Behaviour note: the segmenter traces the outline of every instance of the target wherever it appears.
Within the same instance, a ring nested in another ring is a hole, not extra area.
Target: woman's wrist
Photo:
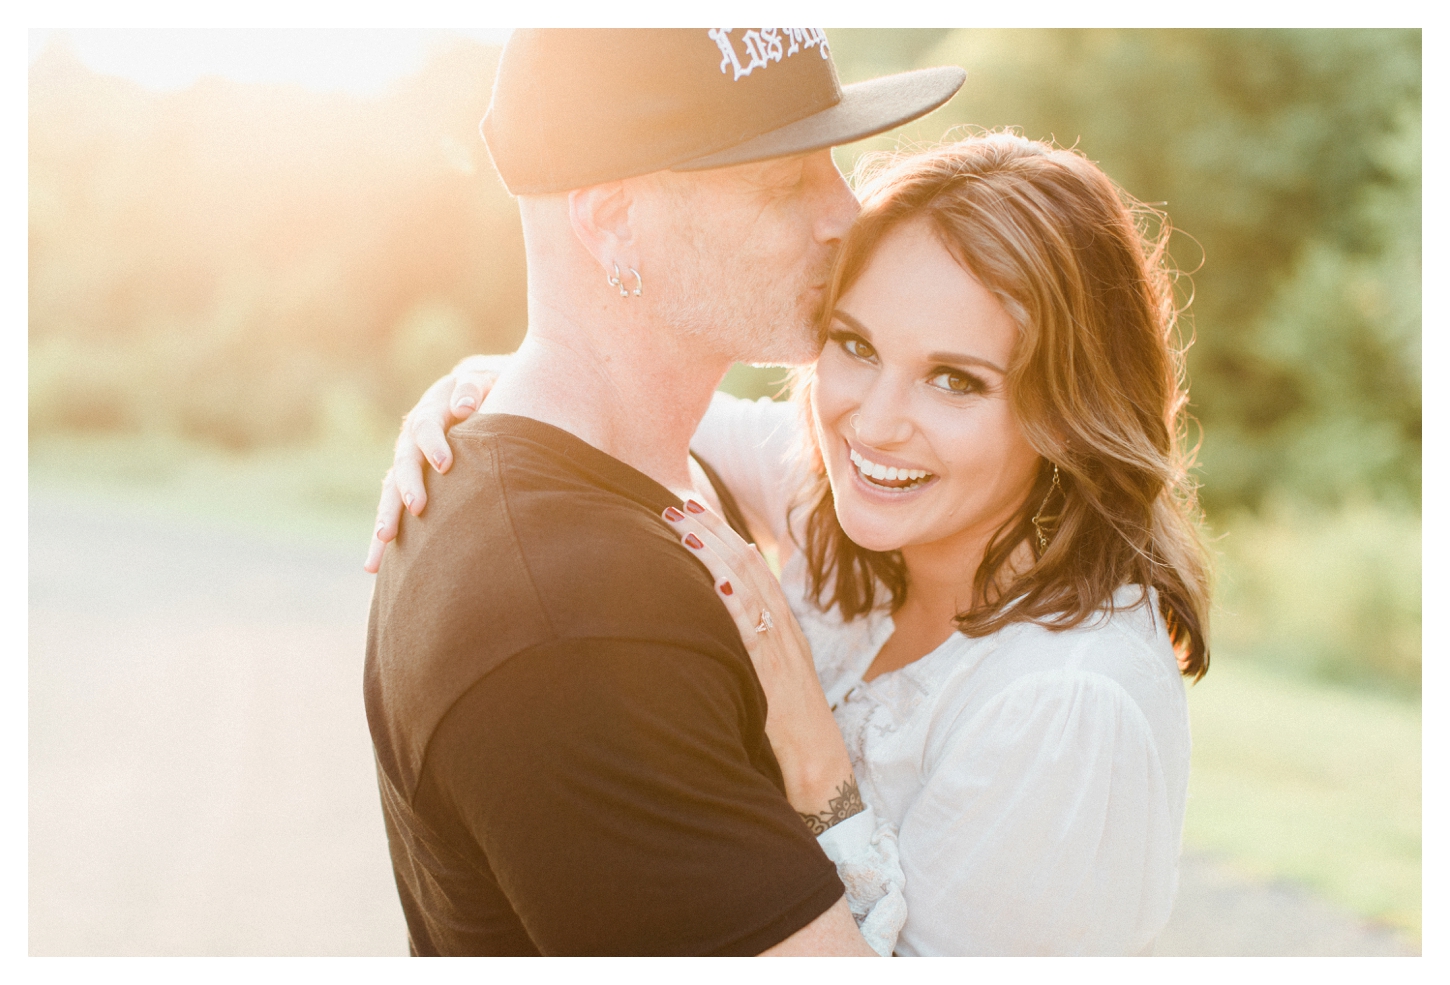
[[[863,809],[854,771],[839,735],[833,724],[827,742],[811,742],[808,755],[788,752],[780,758],[788,800],[816,834]]]
[[[818,836],[836,824],[865,810],[854,773],[847,772],[829,792],[816,792],[802,799],[806,807],[796,805],[797,812],[812,833]]]

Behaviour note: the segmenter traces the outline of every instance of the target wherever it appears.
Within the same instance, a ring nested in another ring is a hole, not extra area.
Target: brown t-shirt
[[[785,799],[780,771],[764,731],[766,700],[733,623],[715,594],[709,572],[683,548],[659,513],[680,501],[648,477],[556,427],[511,415],[478,414],[451,432],[456,462],[446,477],[432,477],[424,517],[407,516],[377,578],[368,632],[365,695],[395,876],[415,954],[754,954],[808,925],[843,894],[834,867]]]

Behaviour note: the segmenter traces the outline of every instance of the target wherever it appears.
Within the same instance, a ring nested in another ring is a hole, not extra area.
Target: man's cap
[[[489,108],[480,128],[499,174],[513,195],[547,194],[662,170],[703,170],[807,152],[872,136],[921,116],[945,103],[963,84],[966,72],[955,66],[922,69],[841,87],[823,29],[813,28],[694,29],[522,29],[513,31],[501,55]]]

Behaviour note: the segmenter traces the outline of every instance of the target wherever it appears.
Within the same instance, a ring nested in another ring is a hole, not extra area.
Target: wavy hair
[[[820,327],[823,341],[836,300],[856,281],[884,236],[907,221],[926,220],[962,266],[997,298],[1019,328],[1006,379],[1011,408],[1027,441],[1044,458],[1036,482],[1017,514],[993,535],[976,575],[973,605],[955,618],[959,629],[969,636],[984,636],[1021,620],[1067,629],[1112,603],[1113,593],[1124,584],[1154,588],[1183,673],[1198,680],[1208,670],[1207,634],[1210,572],[1190,470],[1195,450],[1188,445],[1184,361],[1167,243],[1171,230],[1166,217],[1129,197],[1083,154],[996,131],[915,153],[874,159],[861,186],[862,210],[838,256]],[[806,427],[814,480],[805,492],[804,545],[811,595],[816,605],[854,619],[887,602],[895,612],[910,588],[901,553],[865,551],[843,533],[813,429]],[[797,376],[796,392],[808,417],[814,378],[810,369]],[[1038,509],[1051,538],[1042,551],[1031,519]],[[1025,543],[1032,553],[1030,567],[1013,560]],[[1060,489],[1053,489],[1053,465],[1060,471]]]

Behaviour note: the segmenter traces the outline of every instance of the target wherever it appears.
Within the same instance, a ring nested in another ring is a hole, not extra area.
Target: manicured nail
[[[700,504],[692,499],[685,502],[685,508],[691,512],[697,514],[702,514],[706,512],[706,509]]]
[[[685,519],[684,515],[679,511],[673,507],[667,507],[663,514],[664,518],[671,522],[676,522]]]
[[[445,468],[446,459],[441,457],[434,461],[435,468],[441,472]]]
[[[413,496],[410,494],[405,494],[403,497],[403,501],[406,507],[410,509],[413,501]]]
[[[692,549],[702,549],[704,545],[693,533],[688,533],[684,539],[684,543]]]
[[[733,589],[731,585],[727,580],[720,585],[720,590],[723,595],[729,596],[733,594]]]
[[[461,398],[457,403],[457,407],[464,410],[471,411],[475,409],[476,403],[474,399],[470,396]]]

